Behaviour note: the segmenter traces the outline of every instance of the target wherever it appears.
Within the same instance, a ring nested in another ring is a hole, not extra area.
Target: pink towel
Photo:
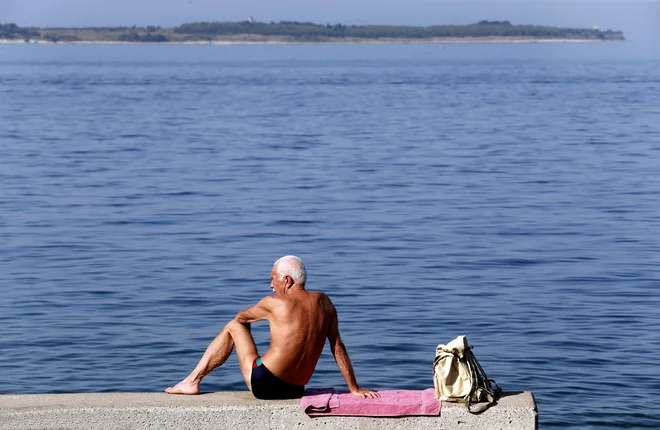
[[[402,390],[378,391],[380,397],[374,399],[357,397],[347,392],[338,392],[331,388],[324,389],[307,389],[300,403],[301,409],[310,416],[344,415],[380,417],[392,417],[418,415],[438,416],[440,412],[441,402],[435,398],[433,388],[420,391],[414,390]]]

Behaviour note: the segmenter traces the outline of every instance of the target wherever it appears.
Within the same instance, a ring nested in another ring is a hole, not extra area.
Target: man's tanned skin
[[[199,385],[203,377],[224,363],[235,347],[242,373],[248,387],[251,391],[252,364],[259,355],[250,331],[250,323],[263,320],[269,320],[271,338],[270,347],[261,359],[266,368],[282,381],[297,385],[306,385],[310,380],[327,339],[334,357],[351,393],[364,398],[378,397],[378,393],[358,387],[348,354],[339,334],[337,312],[329,297],[325,293],[305,291],[305,269],[301,260],[293,256],[286,256],[277,261],[272,269],[270,287],[276,295],[265,297],[254,306],[239,312],[212,342],[191,374],[176,385],[165,390],[169,394],[200,394]]]

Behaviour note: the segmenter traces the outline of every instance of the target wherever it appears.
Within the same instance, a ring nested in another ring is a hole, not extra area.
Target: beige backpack
[[[441,344],[437,346],[436,355],[433,366],[435,393],[436,398],[447,401],[466,403],[469,412],[474,413],[482,412],[492,405],[496,404],[496,399],[502,391],[494,380],[488,379],[483,369],[472,352],[473,347],[468,345],[466,336],[459,336],[446,345]],[[491,388],[493,383],[497,389]],[[476,406],[472,403],[481,403]]]

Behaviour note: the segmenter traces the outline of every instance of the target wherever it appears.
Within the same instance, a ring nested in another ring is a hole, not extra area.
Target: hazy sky
[[[0,0],[0,23],[14,22],[22,26],[140,26],[149,25],[172,26],[194,21],[207,21],[244,20],[251,16],[260,21],[298,20],[322,23],[367,24],[399,24],[422,25],[454,23],[459,24],[476,22],[483,19],[494,20],[508,20],[515,24],[541,24],[563,26],[586,27],[598,26],[603,29],[623,30],[629,39],[660,40],[660,0],[492,0],[470,1],[443,0],[153,0]]]

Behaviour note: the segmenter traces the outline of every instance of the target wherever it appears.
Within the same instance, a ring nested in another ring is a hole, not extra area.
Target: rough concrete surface
[[[494,429],[531,430],[537,428],[537,411],[533,395],[529,392],[503,394],[497,405],[478,415],[469,414],[464,405],[443,402],[440,417],[373,418],[367,417],[330,417],[310,418],[299,409],[299,400],[269,401],[256,400],[249,392],[211,393],[195,396],[168,395],[163,393],[113,393],[0,395],[0,429],[69,429],[73,430],[138,429],[225,429],[238,430],[293,429],[392,429],[409,430],[416,429],[453,430]]]

